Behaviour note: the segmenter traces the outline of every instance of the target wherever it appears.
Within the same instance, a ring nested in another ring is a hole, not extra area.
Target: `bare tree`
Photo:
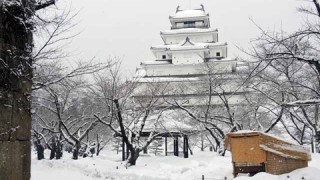
[[[266,89],[254,88],[260,93],[265,95],[269,100],[273,101],[276,109],[273,113],[281,112],[281,116],[274,124],[281,122],[286,132],[295,140],[301,144],[310,143],[310,139],[314,139],[319,143],[320,132],[318,124],[318,113],[317,108],[320,101],[319,93],[320,81],[319,46],[319,17],[320,13],[319,8],[319,4],[317,0],[309,1],[313,4],[312,8],[308,7],[299,8],[305,15],[310,16],[301,28],[292,33],[287,33],[283,31],[277,32],[268,32],[256,25],[261,30],[261,34],[254,43],[254,47],[253,51],[249,53],[253,57],[258,60],[257,64],[261,67],[255,73],[260,79],[276,88],[270,93],[266,93]],[[274,98],[277,96],[282,98]]]
[[[213,149],[220,149],[220,153],[224,155],[223,143],[226,132],[241,130],[245,124],[241,121],[246,118],[244,116],[242,120],[236,113],[244,110],[238,108],[237,106],[243,106],[244,100],[242,96],[246,93],[242,87],[240,90],[239,74],[233,73],[226,73],[217,72],[211,63],[205,63],[201,71],[203,76],[198,77],[193,81],[191,81],[176,91],[177,97],[175,98],[167,98],[166,100],[171,104],[179,108],[180,109],[195,121],[201,124],[204,129],[210,134],[216,147]]]
[[[92,104],[87,101],[81,105],[81,99],[85,98],[84,97],[85,91],[88,85],[82,80],[66,79],[65,80],[50,86],[47,86],[44,90],[47,96],[38,97],[41,101],[34,102],[35,107],[38,108],[38,112],[34,112],[40,120],[35,125],[35,130],[38,126],[42,131],[47,131],[52,133],[53,137],[51,137],[54,141],[53,145],[57,143],[60,145],[51,146],[51,150],[59,155],[55,158],[59,158],[62,151],[61,144],[63,139],[73,146],[73,159],[78,159],[79,151],[83,142],[83,141],[88,134],[98,123],[93,116],[94,111],[91,107]],[[46,118],[37,113],[42,110],[41,109],[45,111]]]
[[[41,89],[46,89],[47,94],[50,90],[52,94],[58,93],[57,95],[63,94],[65,92],[55,92],[53,88],[56,84],[61,87],[65,85],[65,82],[72,82],[77,76],[85,77],[86,75],[94,73],[107,67],[111,66],[110,62],[104,63],[95,63],[93,58],[87,61],[81,61],[74,62],[74,68],[70,68],[64,65],[66,60],[72,60],[71,57],[70,52],[66,51],[66,47],[72,39],[76,37],[79,33],[74,31],[74,27],[76,27],[75,17],[76,17],[78,13],[73,13],[70,6],[64,9],[55,8],[56,13],[44,12],[35,15],[35,24],[37,24],[35,49],[32,56],[34,60],[33,68],[34,72],[32,91],[35,96],[39,96],[33,99],[41,99],[44,101],[48,101],[44,104],[49,105],[55,101],[51,100],[54,96],[42,98]],[[61,135],[63,126],[59,126],[59,123],[54,123],[56,118],[50,111],[51,115],[48,118],[48,114],[42,114],[39,116],[38,110],[43,111],[43,109],[35,108],[38,106],[34,106],[35,115],[33,116],[34,120],[33,136],[34,136],[36,140],[35,142],[39,142],[38,135],[41,135],[40,139],[51,151],[50,159],[55,158],[59,159],[62,155],[62,143],[66,138]],[[78,139],[75,136],[68,134],[70,132],[66,130],[65,134],[73,145],[77,144],[77,148],[75,148],[75,154],[78,154],[79,149],[79,145],[83,138]],[[69,99],[59,99],[56,101],[66,101]],[[42,144],[36,144],[41,148]],[[77,155],[73,158],[77,160]]]
[[[161,118],[162,112],[167,108],[161,109],[156,108],[161,98],[157,96],[161,94],[165,89],[165,87],[157,86],[149,86],[141,91],[139,92],[147,95],[143,98],[133,100],[132,96],[134,91],[136,90],[136,80],[124,81],[120,79],[120,64],[119,64],[103,74],[106,76],[98,75],[96,77],[97,86],[92,90],[103,103],[104,107],[104,113],[95,114],[95,117],[103,124],[109,127],[114,132],[115,136],[122,138],[122,139],[130,153],[126,165],[127,166],[135,165],[141,151],[147,148],[156,138],[164,133],[157,131],[158,120]],[[146,127],[150,128],[150,125],[152,129],[148,131],[148,138],[146,139],[142,137]]]

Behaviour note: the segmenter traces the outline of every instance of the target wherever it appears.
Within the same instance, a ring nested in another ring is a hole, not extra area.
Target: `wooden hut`
[[[232,155],[233,171],[234,176],[236,177],[238,173],[249,173],[252,175],[258,172],[266,172],[272,174],[281,174],[290,172],[296,169],[306,167],[308,166],[308,162],[311,158],[309,150],[306,149],[301,146],[295,145],[286,141],[265,133],[252,131],[240,131],[236,132],[227,134],[225,141],[225,148],[230,151]]]

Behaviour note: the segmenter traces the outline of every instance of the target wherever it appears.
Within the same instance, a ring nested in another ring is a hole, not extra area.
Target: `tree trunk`
[[[50,156],[50,160],[54,159],[56,154],[56,150],[57,150],[55,138],[52,138],[51,149]]]
[[[38,160],[40,160],[44,159],[44,148],[40,141],[38,139],[35,143],[37,152],[37,156]]]
[[[136,149],[128,149],[130,150],[130,154],[128,158],[128,162],[129,166],[131,166],[136,165],[136,161],[138,158],[140,154],[140,151]]]
[[[221,147],[220,144],[217,148],[218,150],[218,154],[221,156],[225,156],[225,155],[226,150],[223,145]]]
[[[56,159],[61,159],[61,158],[63,154],[63,144],[61,142],[61,136],[56,142]]]
[[[193,155],[193,151],[191,150],[190,145],[188,148],[190,152],[190,155]]]
[[[26,180],[30,179],[31,130],[31,115],[30,111],[31,107],[30,99],[32,84],[32,30],[33,26],[31,20],[33,13],[32,3],[26,0],[19,1],[15,0],[0,2],[0,89],[0,171],[1,179],[12,180],[17,179],[22,180]]]
[[[320,153],[320,131],[317,131],[315,137],[314,136],[315,145],[315,149],[317,153]]]
[[[73,149],[73,159],[76,160],[78,159],[80,147],[81,147],[80,142],[76,142],[76,143]]]
[[[204,151],[204,141],[202,137],[201,140],[201,151]]]
[[[101,151],[100,147],[100,143],[98,143],[96,149],[96,156],[99,156],[100,151]]]

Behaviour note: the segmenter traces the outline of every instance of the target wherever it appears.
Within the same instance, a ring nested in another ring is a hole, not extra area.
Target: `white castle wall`
[[[200,33],[202,34],[181,34],[166,36],[165,43],[168,44],[178,44],[186,39],[186,37],[189,37],[190,40],[197,43],[210,42],[217,42],[217,33],[213,34],[215,35],[209,34],[204,34]]]
[[[182,64],[196,64],[205,62],[203,60],[204,56],[204,52],[187,52],[175,51],[177,52],[172,52],[172,63],[177,65]]]
[[[149,76],[167,76],[178,75],[199,74],[200,70],[203,69],[202,66],[204,64],[170,64],[168,65],[148,65],[144,67],[146,71],[146,75]],[[232,72],[233,68],[236,64],[236,60],[222,61],[217,60],[216,62],[212,62],[213,64],[213,71],[217,73],[228,72]]]

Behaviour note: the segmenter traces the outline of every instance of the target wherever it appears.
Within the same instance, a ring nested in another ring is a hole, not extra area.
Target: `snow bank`
[[[181,157],[169,156],[163,156],[143,155],[137,160],[137,165],[126,169],[120,160],[121,155],[109,150],[102,152],[101,156],[97,157],[74,160],[71,159],[71,155],[67,154],[62,160],[45,160],[37,161],[34,153],[32,160],[32,170],[31,172],[32,176],[31,180],[75,179],[80,180],[97,180],[104,179],[127,180],[177,180],[200,179],[203,174],[206,177],[218,177],[222,179],[227,176],[229,180],[232,176],[232,169],[231,158],[229,154],[225,157],[216,156],[214,152],[196,152],[196,154],[187,159]]]
[[[308,167],[306,168],[298,169],[290,173],[281,175],[272,175],[264,172],[256,174],[255,176],[251,177],[244,176],[235,178],[235,180],[302,180],[303,177],[306,180],[319,180],[320,178],[320,171],[318,168],[312,167]]]

